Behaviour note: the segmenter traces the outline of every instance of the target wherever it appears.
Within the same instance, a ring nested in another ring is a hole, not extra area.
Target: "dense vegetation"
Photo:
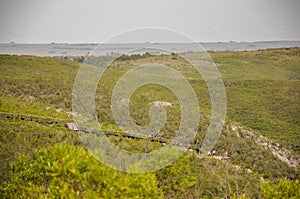
[[[59,198],[120,198],[161,198],[161,192],[157,186],[156,176],[153,174],[130,174],[119,172],[113,169],[108,168],[101,164],[95,159],[82,147],[76,147],[63,143],[49,148],[40,150],[31,158],[21,156],[13,166],[14,174],[9,184],[5,185],[3,196],[9,198],[26,198],[29,196],[32,198],[50,197]]]
[[[57,125],[55,126],[51,126],[34,122],[29,121],[25,122],[21,121],[11,121],[7,119],[1,119],[0,122],[0,158],[1,156],[0,167],[1,167],[0,174],[1,175],[0,182],[2,182],[8,179],[8,174],[10,170],[9,163],[17,159],[18,156],[26,153],[27,155],[31,156],[39,148],[53,145],[58,142],[67,141],[76,145],[81,144],[81,141],[76,133],[66,130],[64,126]]]
[[[187,153],[173,164],[154,173],[139,175],[121,173],[106,167],[98,162],[83,149],[80,139],[76,133],[67,129],[64,123],[50,124],[42,119],[38,121],[31,121],[7,118],[5,114],[0,114],[0,165],[2,169],[0,173],[0,196],[5,198],[30,197],[58,197],[56,196],[95,198],[99,197],[108,198],[114,197],[165,198],[211,198],[248,197],[283,198],[282,193],[287,193],[286,198],[299,197],[298,169],[290,167],[273,155],[270,151],[242,136],[238,137],[230,128],[225,128],[215,148],[217,155],[223,155],[227,151],[231,158],[225,162],[211,158],[201,158],[194,152]],[[210,52],[221,73],[225,84],[227,96],[227,127],[233,122],[241,125],[259,135],[264,135],[284,147],[299,155],[300,151],[300,115],[299,111],[300,105],[299,91],[300,87],[300,48],[243,52]],[[28,56],[20,56],[0,55],[0,112],[24,114],[68,120],[72,120],[71,108],[73,83],[81,63],[64,59]],[[205,83],[195,70],[178,55],[160,55],[152,56],[147,54],[143,56],[122,56],[110,66],[99,83],[96,95],[96,113],[105,130],[121,131],[115,124],[110,108],[110,95],[117,80],[128,70],[143,63],[163,63],[173,67],[185,76],[196,92],[200,105],[202,115],[195,143],[200,144],[209,124],[210,100]],[[179,102],[171,91],[159,85],[151,84],[140,88],[132,95],[130,103],[131,115],[140,126],[150,123],[148,112],[152,101],[167,101],[174,105],[166,108],[168,119],[160,134],[167,139],[174,137],[180,122],[180,111]],[[153,142],[149,139],[139,140],[112,135],[109,139],[123,149],[135,152],[149,152],[164,146],[158,142]],[[269,181],[261,186],[262,179]],[[96,58],[89,62],[97,63]]]
[[[260,133],[269,137],[288,148],[294,150],[299,153],[299,144],[300,118],[299,120],[300,97],[299,93],[300,87],[299,77],[300,71],[300,53],[299,49],[283,49],[281,50],[271,50],[233,53],[229,52],[212,53],[212,57],[218,66],[226,85],[228,105],[228,115],[232,120],[237,121],[244,125],[256,130]]]

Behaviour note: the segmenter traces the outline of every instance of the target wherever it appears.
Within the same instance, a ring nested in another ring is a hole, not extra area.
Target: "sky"
[[[121,32],[137,28],[148,27],[157,27],[166,28],[181,32],[196,41],[208,42],[227,41],[260,41],[283,40],[300,40],[300,0],[294,0],[175,0],[64,0],[0,0],[0,43],[5,43],[13,41],[17,43],[48,43],[52,42],[61,43],[99,43]],[[131,37],[129,42],[173,42],[178,40],[163,34],[158,38],[152,38],[145,33],[143,38],[135,37]]]

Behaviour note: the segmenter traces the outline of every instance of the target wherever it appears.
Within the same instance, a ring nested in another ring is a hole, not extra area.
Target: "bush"
[[[62,143],[48,148],[39,150],[32,158],[25,156],[21,156],[16,163],[12,165],[13,172],[11,177],[11,181],[3,184],[0,189],[0,198],[87,198],[161,198],[161,192],[158,188],[156,178],[154,174],[131,174],[123,173],[107,167],[101,164],[91,156],[88,153],[83,147],[77,147],[66,143]]]
[[[272,184],[269,182],[264,182],[262,186],[262,188],[263,194],[265,199],[295,199],[300,198],[300,189],[299,180],[293,181],[292,181],[285,179],[281,179],[279,183],[277,184]]]

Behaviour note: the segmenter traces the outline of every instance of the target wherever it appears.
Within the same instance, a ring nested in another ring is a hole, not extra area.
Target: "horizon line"
[[[254,43],[273,42],[300,42],[300,40],[264,40],[246,41],[231,40],[227,41],[206,41],[186,42],[142,42],[117,42],[113,43],[107,42],[108,43],[96,42],[40,42],[42,43],[36,42],[31,42],[33,43],[27,42],[16,42],[12,41],[8,42],[0,42],[0,44],[29,44],[44,45],[48,45],[61,44],[59,45],[67,44],[74,45],[78,44],[82,44],[97,45],[101,43],[104,44],[184,44],[203,43],[201,44],[210,43]]]

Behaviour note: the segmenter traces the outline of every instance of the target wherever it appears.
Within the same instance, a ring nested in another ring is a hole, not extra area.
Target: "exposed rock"
[[[152,103],[155,105],[153,106],[173,106],[173,104],[169,102],[161,101],[156,101]]]
[[[243,133],[242,137],[253,140],[256,144],[261,146],[268,150],[275,156],[282,161],[287,163],[290,167],[298,168],[300,163],[300,157],[294,153],[284,148],[280,147],[280,144],[276,143],[275,143],[271,140],[261,135],[257,135],[249,130],[244,129],[242,126],[238,126],[234,124],[233,124],[228,128],[231,129],[234,133],[241,132]]]
[[[35,97],[34,96],[30,96],[27,98],[31,101],[35,100]]]

